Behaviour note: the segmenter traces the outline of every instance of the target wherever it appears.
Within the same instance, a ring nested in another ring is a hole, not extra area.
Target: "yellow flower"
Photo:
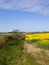
[[[26,34],[25,36],[25,40],[31,40],[38,39],[43,40],[40,42],[47,43],[49,42],[48,38],[49,40],[49,33],[37,33],[33,34]]]

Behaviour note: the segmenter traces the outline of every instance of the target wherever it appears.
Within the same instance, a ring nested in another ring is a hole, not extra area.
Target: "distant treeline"
[[[35,34],[38,33],[36,34],[43,33],[49,33],[49,31],[45,31],[43,32],[26,32],[29,34]]]

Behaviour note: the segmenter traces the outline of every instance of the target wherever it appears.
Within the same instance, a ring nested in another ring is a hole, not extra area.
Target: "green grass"
[[[42,64],[37,63],[37,60],[40,60],[41,59],[42,61],[45,62],[46,65],[49,63],[48,60],[49,60],[49,57],[47,57],[43,51],[41,54],[43,57],[40,56],[40,55],[36,57],[34,57],[35,56],[29,53],[28,53],[26,51],[24,52],[24,41],[25,41],[24,37],[21,36],[17,36],[17,37],[13,36],[12,37],[11,36],[4,37],[4,39],[3,40],[5,40],[5,42],[3,44],[0,44],[0,65],[42,65]],[[28,41],[29,43],[31,43],[31,44],[36,44],[39,48],[44,48],[44,49],[46,48],[47,50],[49,47],[48,45],[47,46],[46,45],[44,46],[44,45],[39,44],[39,40],[34,39],[36,40]],[[36,59],[38,59],[36,60]],[[40,57],[41,57],[41,58]]]
[[[16,65],[16,60],[19,60],[16,58],[20,58],[22,56],[23,52],[23,46],[21,46],[21,43],[19,46],[15,45],[10,45],[4,46],[0,48],[0,65]]]
[[[6,47],[6,45],[1,47],[0,50],[0,65],[41,65],[37,63],[36,62],[34,56],[26,52],[25,54],[23,51],[24,47],[23,49],[23,45],[22,43],[21,45],[19,41],[19,43],[20,45],[17,46],[16,44],[12,45],[7,45]]]
[[[37,43],[37,47],[44,49],[48,49],[49,51],[49,44],[46,43],[46,44],[39,42],[41,43]]]

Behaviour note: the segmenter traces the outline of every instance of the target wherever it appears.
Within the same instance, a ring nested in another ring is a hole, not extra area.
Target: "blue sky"
[[[0,0],[0,31],[9,31],[17,29],[20,29],[22,31],[29,31],[33,32],[40,31],[49,31],[49,0]]]

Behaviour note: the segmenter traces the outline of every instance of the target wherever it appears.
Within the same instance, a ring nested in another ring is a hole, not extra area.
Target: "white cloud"
[[[13,9],[17,10],[26,11],[33,13],[37,13],[47,15],[49,15],[49,0],[0,0],[0,8],[5,9]]]

